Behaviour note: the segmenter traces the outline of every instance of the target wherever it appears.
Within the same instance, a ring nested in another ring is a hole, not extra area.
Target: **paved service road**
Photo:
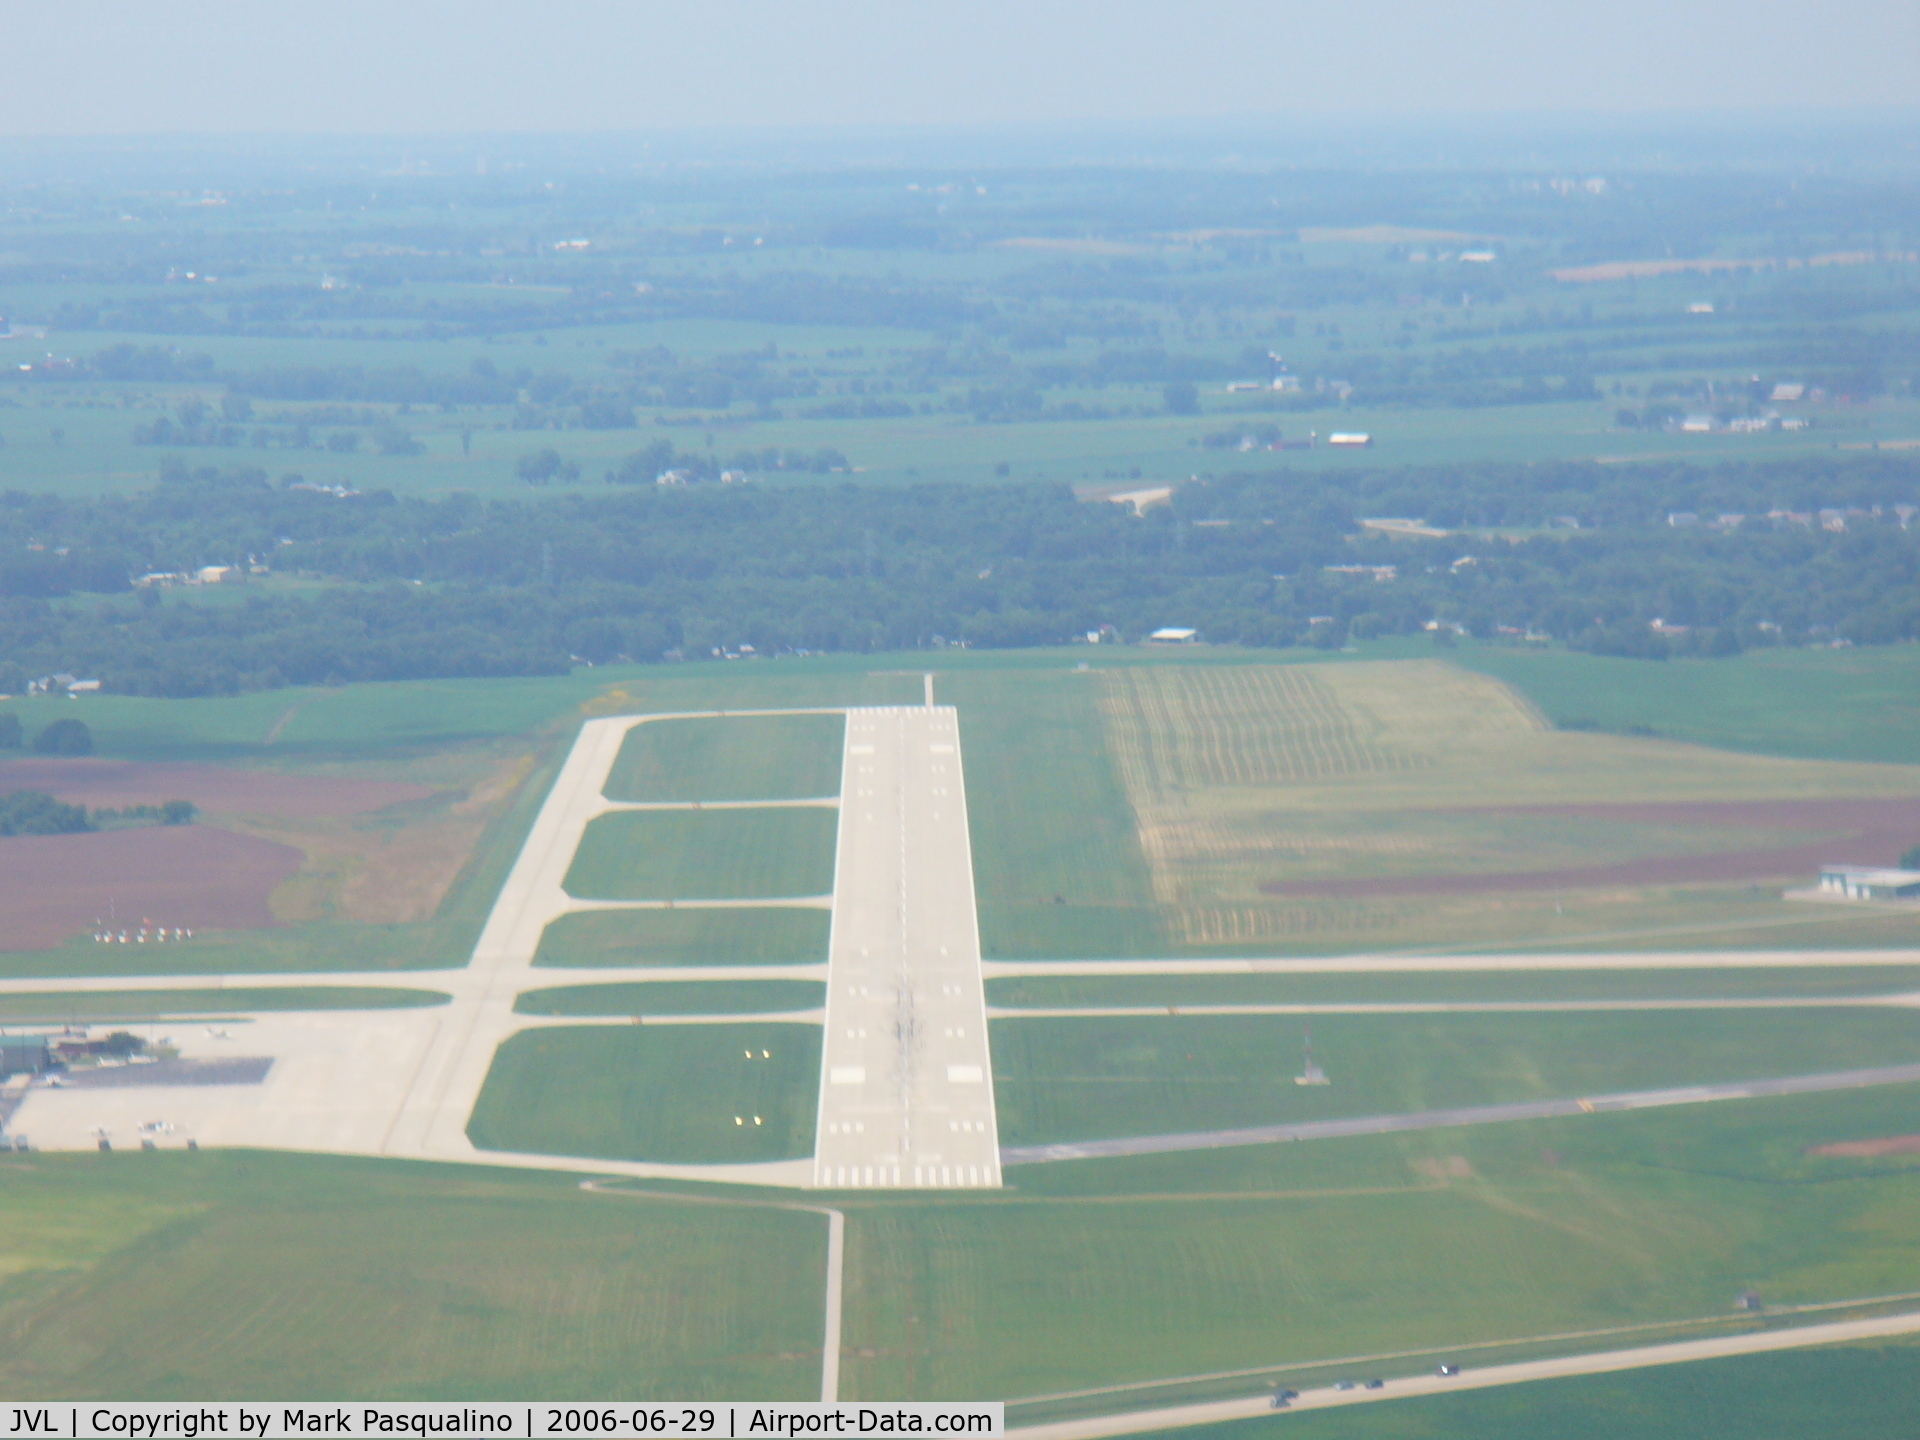
[[[813,1186],[820,1188],[998,1188],[1000,1163],[957,718],[952,707],[887,707],[848,711]]]
[[[1176,1152],[1546,1118],[1708,1102],[1920,1082],[1920,1064],[1567,1099],[1556,1099],[1222,1130],[1119,1138],[1003,1149],[1001,1159],[1005,1165]]]
[[[1866,996],[1686,998],[1532,1001],[1350,1002],[1313,1002],[1250,1004],[1167,1004],[1148,1006],[1029,1006],[989,1007],[990,1020],[1034,1018],[1193,1018],[1198,1017],[1521,1013],[1898,1007],[1920,1008],[1920,991]]]
[[[1920,1333],[1920,1313],[1907,1313],[1599,1352],[1465,1370],[1459,1375],[1444,1377],[1431,1373],[1389,1380],[1383,1389],[1338,1391],[1328,1387],[1304,1391],[1286,1407],[1292,1412],[1457,1392],[1537,1380],[1619,1372],[1632,1369]],[[1100,1440],[1105,1437],[1198,1426],[1273,1414],[1268,1395],[1251,1396],[1010,1429],[1009,1436],[1029,1440]]]

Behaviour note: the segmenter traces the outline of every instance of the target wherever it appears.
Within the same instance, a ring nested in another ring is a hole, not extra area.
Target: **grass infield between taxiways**
[[[813,1152],[822,1032],[810,1024],[745,1023],[649,1027],[622,1025],[543,1028],[519,1033],[499,1047],[467,1128],[480,1149],[675,1163],[736,1163],[804,1158]]]
[[[582,899],[678,899],[793,898],[822,895],[832,890],[838,811],[830,808],[756,810],[619,812],[599,816],[589,824],[564,882],[567,892]]]
[[[654,720],[630,730],[603,790],[608,799],[623,801],[727,801],[831,797],[840,793],[844,716],[834,714]]]
[[[621,1016],[764,1013],[815,1009],[825,1006],[825,981],[770,980],[722,981],[670,981],[558,987],[522,993],[515,1005],[516,1013],[567,1016]]]
[[[574,912],[560,917],[547,925],[534,959],[535,966],[670,966],[826,962],[831,918],[827,909],[769,907],[746,910],[667,910]]]

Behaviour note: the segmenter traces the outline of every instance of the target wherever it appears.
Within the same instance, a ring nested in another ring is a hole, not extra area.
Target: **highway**
[[[848,711],[813,1185],[819,1188],[995,1188],[1001,1176],[957,715],[950,706],[860,708]]]
[[[1554,1099],[1223,1130],[1125,1137],[1002,1149],[1001,1161],[1004,1166],[1071,1160],[1179,1152],[1516,1121],[1920,1082],[1920,1064],[1574,1098]]]
[[[1446,1378],[1433,1372],[1389,1380],[1383,1388],[1340,1391],[1329,1386],[1304,1391],[1286,1407],[1289,1413],[1459,1392],[1539,1380],[1610,1373],[1641,1368],[1920,1333],[1920,1311],[1883,1316],[1581,1354],[1474,1369]],[[1009,1436],[1029,1440],[1091,1440],[1260,1417],[1274,1414],[1268,1394],[1234,1398],[1009,1429]]]

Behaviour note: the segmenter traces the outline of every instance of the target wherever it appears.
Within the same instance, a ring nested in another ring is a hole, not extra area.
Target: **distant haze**
[[[6,1],[8,73],[0,92],[0,134],[568,132],[726,127],[939,125],[1553,112],[1612,114],[1915,106],[1920,100],[1920,7],[1911,0],[1493,0],[1451,5],[1395,0],[1052,0],[686,0],[682,3],[302,0],[136,0]]]

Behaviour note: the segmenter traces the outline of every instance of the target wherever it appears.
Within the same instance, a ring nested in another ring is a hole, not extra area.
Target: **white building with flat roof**
[[[1822,865],[1818,890],[1824,894],[1859,900],[1920,900],[1920,870],[1842,865]]]

